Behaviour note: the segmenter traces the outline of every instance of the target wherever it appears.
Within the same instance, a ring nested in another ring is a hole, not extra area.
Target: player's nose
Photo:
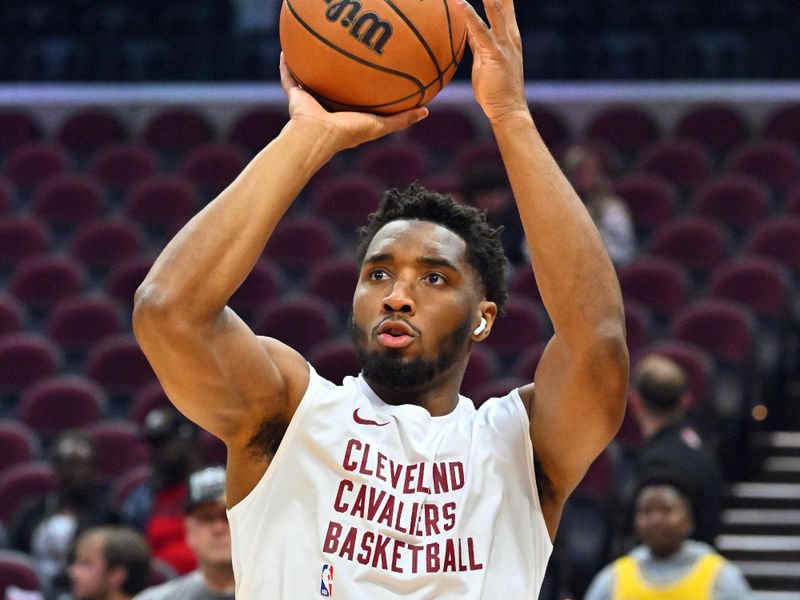
[[[413,286],[400,280],[396,280],[391,287],[386,295],[383,299],[383,308],[387,312],[403,313],[413,315],[416,309],[415,301],[413,295]]]

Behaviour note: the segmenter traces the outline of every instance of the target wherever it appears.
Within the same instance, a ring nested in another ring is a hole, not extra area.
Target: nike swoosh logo
[[[373,420],[361,418],[358,414],[358,408],[356,408],[353,413],[353,420],[357,423],[363,425],[371,425],[380,427],[385,426],[389,424],[389,422],[383,423],[379,423]]]

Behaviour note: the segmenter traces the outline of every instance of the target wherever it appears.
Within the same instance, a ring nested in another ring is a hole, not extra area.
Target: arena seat
[[[106,185],[117,190],[122,190],[133,186],[140,181],[155,176],[158,166],[158,161],[153,151],[150,147],[140,143],[126,143],[122,144],[103,145],[90,161],[89,172],[95,177]]]
[[[749,134],[748,126],[743,116],[737,109],[730,105],[717,103],[711,103],[689,108],[680,118],[674,130],[674,137],[688,139],[700,143],[717,154],[721,154],[748,138]]]
[[[61,229],[71,228],[92,219],[99,218],[105,210],[105,191],[100,183],[91,177],[71,174],[64,174],[51,177],[36,189],[32,201],[33,214],[52,229]]]
[[[474,388],[471,399],[477,409],[490,398],[499,397],[503,397],[514,389],[529,384],[531,380],[511,376],[496,378]]]
[[[0,220],[0,270],[5,270],[26,258],[39,255],[45,252],[49,244],[49,235],[42,223],[32,217],[11,217]]]
[[[25,501],[54,490],[57,484],[56,476],[51,465],[43,461],[27,461],[7,468],[0,473],[0,521],[8,523],[17,510]]]
[[[323,298],[333,306],[341,316],[349,314],[352,309],[354,292],[359,279],[360,269],[356,261],[352,258],[345,258],[333,257],[314,264],[308,274],[303,287],[311,295]]]
[[[516,377],[533,381],[536,369],[550,340],[545,341],[540,341],[529,347],[523,349],[519,356],[514,359],[511,370],[511,374]]]
[[[8,110],[4,109],[0,114],[0,156],[13,149],[27,144],[39,140],[42,135],[41,128],[32,115],[28,112],[16,109],[12,109]]]
[[[334,253],[336,244],[335,235],[331,227],[325,219],[311,216],[307,217],[285,217],[276,227],[267,244],[264,256],[280,265],[284,269],[292,270],[302,269],[304,274],[309,267],[316,263],[329,257]]]
[[[674,139],[656,142],[642,149],[636,162],[638,170],[659,175],[670,181],[682,189],[690,189],[704,182],[710,175],[712,168],[712,160],[707,150],[700,143],[689,140]]]
[[[464,109],[441,106],[432,108],[428,117],[408,130],[408,135],[410,139],[434,152],[453,152],[463,145],[477,138],[478,130],[475,123],[468,113]]]
[[[158,381],[153,381],[143,386],[136,391],[127,412],[127,419],[139,425],[143,424],[148,413],[155,408],[166,407],[171,407],[172,405],[162,387]]]
[[[120,333],[123,321],[119,306],[104,295],[84,295],[65,299],[53,306],[45,324],[45,330],[48,336],[57,343],[68,353],[82,353],[89,349],[92,345],[101,341],[107,337]]]
[[[211,142],[214,137],[212,126],[204,115],[198,111],[190,108],[169,108],[161,111],[152,117],[146,124],[141,140],[158,151],[170,153],[187,151],[200,145]]]
[[[521,348],[527,348],[532,346],[543,339],[547,331],[547,326],[541,313],[537,306],[526,300],[510,298],[504,309],[505,315],[495,319],[490,333],[485,342],[504,360],[513,360],[518,354]]]
[[[27,144],[16,146],[9,153],[5,161],[4,170],[5,175],[17,186],[24,189],[33,189],[51,176],[66,172],[70,167],[71,161],[65,149],[59,145],[47,142],[32,142]]]
[[[413,182],[419,179],[430,170],[429,161],[426,148],[422,145],[414,142],[392,140],[367,146],[360,148],[356,163],[357,170],[366,176],[378,179],[384,186],[404,188]]]
[[[0,423],[0,454],[3,458],[3,462],[0,468],[0,473],[14,465],[37,459],[41,452],[41,444],[35,432],[24,424],[12,419],[2,419]]]
[[[744,175],[726,174],[707,182],[692,194],[691,209],[693,214],[711,219],[724,224],[732,231],[740,234],[754,227],[765,219],[769,213],[770,197],[769,190],[756,179]]]
[[[667,222],[652,234],[648,244],[650,253],[655,256],[667,257],[678,262],[695,273],[705,275],[724,262],[729,257],[731,242],[728,232],[713,220],[702,217],[689,216]]]
[[[0,339],[7,334],[19,331],[27,324],[28,317],[26,308],[19,300],[8,294],[0,291]]]
[[[315,192],[312,202],[312,210],[314,214],[337,226],[341,229],[353,229],[366,223],[368,215],[376,210],[383,191],[383,187],[380,181],[371,176],[356,173],[346,176],[340,176],[329,180]]]
[[[800,273],[800,217],[775,217],[761,224],[752,232],[745,245],[745,250],[751,254],[771,258],[787,266],[795,275]]]
[[[29,308],[35,311],[46,311],[62,300],[84,292],[86,276],[81,265],[69,255],[44,255],[25,258],[18,265],[8,283],[8,289]]]
[[[129,398],[140,388],[156,379],[151,367],[133,336],[129,334],[119,334],[105,339],[91,348],[84,364],[83,374],[102,386],[113,396]]]
[[[7,394],[13,395],[19,393],[23,388],[44,378],[55,374],[61,365],[62,359],[61,354],[56,346],[47,338],[37,333],[25,332],[7,334],[0,341],[0,396]]]
[[[0,552],[0,595],[4,598],[12,598],[9,589],[13,587],[33,593],[37,593],[45,590],[45,584],[32,557],[25,553],[3,548]]]
[[[139,181],[129,192],[124,201],[124,212],[126,216],[146,227],[168,229],[182,226],[194,215],[198,207],[195,189],[191,182],[184,177],[177,175],[157,176]]]
[[[61,124],[56,134],[57,141],[72,152],[89,154],[109,145],[125,141],[128,137],[128,133],[122,119],[106,109],[84,109],[66,118]]]
[[[243,282],[230,299],[228,304],[233,310],[247,321],[261,307],[280,292],[286,291],[287,285],[284,281],[284,277],[280,266],[273,262],[263,259],[258,261]]]
[[[713,273],[709,284],[708,295],[713,298],[722,298],[735,301],[747,306],[758,315],[776,322],[788,317],[792,292],[791,276],[787,269],[773,259],[755,256],[746,256],[723,265]]]
[[[99,421],[106,413],[108,408],[103,390],[95,383],[81,376],[58,375],[37,382],[25,390],[16,409],[16,418],[22,423],[33,430],[43,440],[49,442],[68,429],[84,429]]]
[[[693,344],[705,350],[716,360],[745,369],[749,367],[753,357],[755,325],[750,311],[738,303],[726,300],[708,298],[687,306],[676,314],[671,327],[671,334],[674,339]]]
[[[788,141],[773,139],[767,139],[747,143],[732,150],[726,162],[726,169],[731,172],[747,175],[758,179],[779,193],[785,192],[800,179],[800,161],[797,150]]]
[[[230,144],[216,143],[211,143],[198,146],[188,151],[178,166],[178,172],[192,182],[195,188],[202,191],[205,200],[212,199],[227,187],[241,172],[245,165],[245,157],[238,147]]]
[[[14,187],[6,177],[0,175],[0,219],[10,217],[15,210],[16,196]]]
[[[660,176],[652,173],[634,172],[614,181],[613,192],[625,201],[633,220],[636,230],[641,234],[647,233],[663,224],[673,217],[676,211],[678,196],[674,183]]]
[[[671,259],[656,257],[642,258],[622,268],[619,274],[619,280],[624,298],[635,300],[650,310],[656,317],[667,320],[685,305],[690,295],[690,284],[687,271],[678,263]]]
[[[142,251],[144,236],[141,230],[135,222],[115,217],[111,217],[87,222],[75,232],[69,242],[69,253],[90,268],[108,268],[136,256]]]
[[[800,103],[785,105],[769,115],[762,129],[762,137],[780,139],[791,143],[796,146],[800,146]]]
[[[630,353],[635,353],[650,342],[653,335],[653,320],[648,309],[634,300],[629,299],[625,299],[624,304],[626,336],[627,345]]]
[[[249,152],[254,154],[262,149],[278,135],[288,121],[288,110],[265,107],[248,110],[238,116],[231,127],[227,137],[228,142],[241,146]]]
[[[86,432],[97,446],[98,450],[97,454],[98,458],[97,470],[100,475],[110,481],[134,468],[145,464],[149,457],[149,450],[144,440],[139,436],[138,428],[135,424],[125,420],[109,420],[98,422],[89,427]]]
[[[335,320],[332,307],[326,302],[318,298],[300,293],[275,298],[267,303],[256,315],[254,330],[256,334],[274,337],[306,356],[318,342],[328,339],[332,331]]]
[[[460,393],[468,397],[473,398],[473,393],[481,386],[490,381],[499,373],[499,362],[493,350],[486,344],[475,344],[471,349],[467,365],[462,382]]]
[[[598,139],[607,141],[623,152],[630,154],[634,154],[640,151],[646,146],[655,142],[660,136],[660,132],[656,123],[652,116],[644,109],[634,106],[613,105],[604,108],[591,118],[583,133],[583,137],[589,140]]]
[[[658,354],[669,358],[679,364],[686,373],[688,380],[688,386],[691,394],[690,403],[691,410],[702,412],[707,404],[711,390],[712,380],[715,373],[715,364],[709,353],[694,344],[673,340],[662,340],[640,350],[636,354],[631,356],[631,364],[634,369],[641,359],[650,354]]]

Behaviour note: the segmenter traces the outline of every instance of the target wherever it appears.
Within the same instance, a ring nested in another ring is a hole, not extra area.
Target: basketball
[[[283,0],[280,18],[279,36],[287,67],[298,82],[329,110],[353,110],[383,114],[391,114],[427,104],[441,91],[454,75],[466,44],[466,25],[454,0]]]

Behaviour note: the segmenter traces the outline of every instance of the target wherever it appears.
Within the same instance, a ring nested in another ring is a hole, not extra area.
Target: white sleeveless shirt
[[[535,600],[538,594],[552,548],[537,496],[527,412],[516,390],[502,398],[491,399],[476,410],[471,400],[462,396],[453,412],[437,418],[415,405],[392,406],[382,402],[363,379],[349,377],[339,387],[321,378],[311,367],[310,384],[265,475],[245,498],[229,510],[237,600],[301,600],[325,597],[352,600],[408,599],[475,600],[482,599]]]

